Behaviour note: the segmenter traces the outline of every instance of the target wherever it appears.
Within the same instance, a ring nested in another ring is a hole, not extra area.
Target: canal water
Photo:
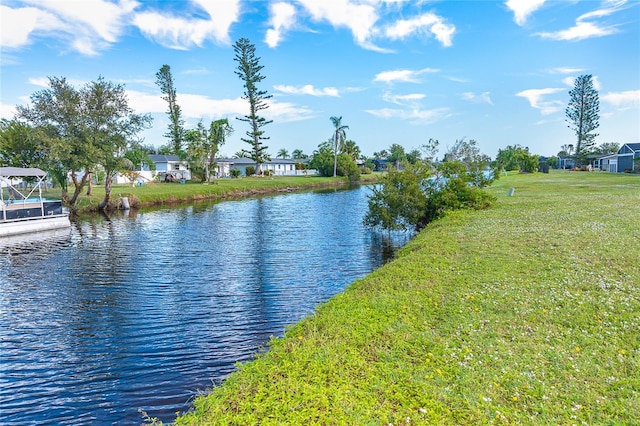
[[[109,219],[100,217],[74,223],[71,230],[51,237],[18,242],[0,242],[0,425],[114,424],[140,424],[143,419],[139,409],[164,421],[173,421],[176,412],[187,411],[195,395],[220,383],[234,368],[235,363],[250,360],[272,336],[282,336],[286,326],[295,323],[349,284],[384,263],[410,236],[377,234],[365,229],[360,222],[367,209],[367,186],[356,189],[291,194],[143,212]]]

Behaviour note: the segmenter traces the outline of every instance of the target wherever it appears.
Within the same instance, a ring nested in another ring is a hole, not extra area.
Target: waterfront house
[[[263,172],[267,171],[273,175],[278,176],[313,175],[318,173],[314,170],[305,170],[305,160],[283,159],[278,158],[264,162],[260,165]],[[249,158],[221,158],[216,161],[218,177],[228,177],[230,174],[230,170],[235,169],[240,170],[240,175],[245,177],[247,167],[251,167],[256,168],[256,162]]]
[[[149,155],[150,159],[155,162],[156,170],[156,175],[160,176],[161,181],[169,176],[169,179],[178,180],[191,180],[191,174],[186,160],[181,160],[179,156],[175,155]],[[145,165],[144,169],[148,169]]]

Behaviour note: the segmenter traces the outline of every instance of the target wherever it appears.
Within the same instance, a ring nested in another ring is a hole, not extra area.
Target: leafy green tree
[[[391,162],[395,168],[399,168],[401,164],[406,163],[407,159],[406,153],[404,147],[398,144],[392,144],[389,148],[388,153],[387,161]]]
[[[573,144],[564,144],[561,146],[561,150],[558,155],[567,156],[571,156],[574,150],[574,148]]]
[[[204,146],[206,137],[206,129],[200,120],[195,129],[185,130],[184,137],[184,141],[186,145],[186,157],[189,164],[189,168],[193,177],[205,182],[207,181],[205,171],[205,161],[206,155]]]
[[[150,155],[145,147],[141,146],[135,146],[135,144],[125,152],[124,157],[130,161],[136,169],[142,170],[144,166],[147,166],[149,170],[154,171],[156,170],[156,165],[154,161],[150,158]]]
[[[334,142],[332,138],[319,145],[317,150],[314,151],[312,160],[309,165],[312,169],[316,169],[320,176],[332,176],[334,161]]]
[[[372,187],[372,192],[368,200],[368,211],[363,220],[365,225],[373,228],[378,227],[389,231],[415,229],[423,220],[427,205],[427,196],[424,189],[424,185],[431,173],[429,168],[419,164],[408,166],[402,170],[393,168],[382,177],[381,184]]]
[[[112,179],[117,172],[127,165],[123,156],[128,144],[135,141],[137,133],[151,124],[151,116],[134,114],[128,105],[128,101],[123,86],[106,81],[101,77],[78,90],[68,83],[65,78],[49,77],[50,88],[35,92],[31,97],[32,106],[18,106],[18,115],[37,128],[39,136],[47,146],[49,161],[48,171],[58,180],[66,182],[66,177],[68,173],[74,185],[74,192],[72,196],[68,194],[64,182],[62,197],[66,204],[74,208],[83,189],[87,183],[91,174],[100,166],[106,171],[105,186],[105,197],[98,207],[106,208],[109,203]],[[82,171],[82,177],[77,176]]]
[[[499,149],[495,162],[496,168],[508,171],[514,170],[518,170],[522,173],[532,173],[538,170],[539,157],[535,155],[530,154],[529,149],[516,144],[512,146],[508,146],[504,149]]]
[[[47,146],[43,144],[37,134],[37,130],[27,124],[17,120],[0,119],[0,166],[27,167],[37,167],[47,169]]]
[[[438,152],[439,146],[439,141],[436,139],[430,138],[427,142],[420,147],[422,152],[424,156],[421,160],[433,168],[437,162],[436,156]]]
[[[276,158],[280,158],[285,159],[287,158],[289,154],[287,150],[284,148],[281,148],[276,156]]]
[[[209,129],[206,129],[201,120],[195,129],[190,130],[186,132],[185,139],[187,143],[187,156],[192,169],[197,171],[201,179],[206,182],[211,181],[211,171],[215,169],[216,158],[220,147],[226,142],[226,138],[232,134],[233,128],[229,123],[228,119],[220,119],[211,122]]]
[[[340,176],[344,176],[348,177],[349,181],[352,183],[359,181],[360,179],[361,172],[355,161],[346,153],[338,154],[337,161],[338,161],[337,168],[337,174]]]
[[[595,138],[598,134],[594,132],[599,126],[599,95],[593,84],[592,75],[581,75],[576,78],[574,82],[574,87],[569,93],[570,99],[565,111],[566,120],[569,124],[569,127],[575,132],[577,139],[575,150],[577,161],[581,164],[586,160],[586,156],[592,151],[595,145]]]
[[[304,159],[308,157],[301,149],[294,149],[292,153],[292,158],[297,160],[302,159]]]
[[[596,148],[595,149],[595,153],[599,154],[604,155],[616,154],[619,150],[620,148],[620,144],[615,142],[606,142],[601,144]]]
[[[105,169],[105,197],[99,205],[99,209],[108,209],[110,200],[113,180],[117,173],[122,170],[131,169],[133,165],[124,155],[128,146],[133,143],[138,142],[137,134],[144,129],[150,127],[152,119],[149,115],[136,115],[128,105],[128,101],[124,86],[107,81],[101,77],[96,81],[90,82],[80,91],[85,107],[82,113],[85,119],[85,136],[96,149],[99,164]]]
[[[250,110],[249,114],[238,120],[250,123],[251,130],[246,132],[247,138],[240,138],[245,142],[251,145],[251,149],[247,151],[248,157],[254,160],[257,166],[256,170],[257,174],[261,172],[261,164],[268,160],[267,146],[263,145],[262,141],[270,139],[264,135],[263,127],[272,122],[267,120],[263,117],[258,115],[259,112],[268,108],[267,100],[273,96],[267,95],[267,91],[262,91],[257,88],[257,84],[266,78],[259,72],[264,68],[259,62],[260,58],[255,55],[255,45],[251,44],[249,40],[245,38],[240,38],[234,45],[235,56],[234,59],[238,64],[235,72],[244,83],[245,90],[243,98],[249,102]]]
[[[355,161],[356,160],[360,157],[360,149],[354,140],[346,140],[341,145],[340,152],[348,155],[351,159]]]
[[[456,141],[452,147],[447,152],[444,157],[444,161],[456,161],[462,163],[466,167],[468,171],[478,171],[484,169],[488,164],[490,160],[489,157],[481,153],[476,141],[472,139],[468,141],[462,139]]]
[[[406,160],[411,164],[415,164],[421,161],[422,153],[421,151],[417,149],[413,149],[408,153],[406,155]]]
[[[476,172],[467,172],[467,166],[459,161],[446,161],[437,165],[435,171],[428,162],[420,162],[416,164],[407,164],[403,170],[392,169],[382,178],[381,185],[374,187],[368,201],[369,208],[364,220],[365,226],[376,227],[388,230],[407,230],[412,228],[418,230],[450,211],[460,209],[482,209],[490,207],[496,199],[481,188],[491,183],[492,177],[478,178]]]
[[[162,98],[168,103],[168,108],[167,112],[169,119],[168,131],[165,135],[169,140],[169,145],[171,148],[171,153],[176,155],[183,156],[183,144],[185,131],[184,128],[184,121],[182,118],[181,108],[177,102],[177,93],[175,88],[170,66],[165,64],[160,69],[156,74],[156,84],[160,87],[161,91],[164,95]]]
[[[339,143],[340,143],[346,139],[346,130],[350,127],[342,124],[342,117],[333,116],[329,118],[334,126],[333,142],[334,142],[333,152],[334,154],[334,163],[333,176],[336,177],[337,175],[337,159]]]
[[[389,155],[389,153],[385,150],[383,148],[383,150],[376,152],[373,153],[373,159],[378,160],[384,160],[388,159]]]
[[[469,172],[467,165],[459,161],[445,161],[438,165],[436,171],[436,178],[428,182],[426,186],[427,204],[423,218],[417,224],[417,228],[420,229],[429,223],[443,216],[449,211],[464,209],[472,209],[479,210],[491,207],[495,201],[496,197],[481,189],[487,186],[493,181],[493,177],[486,178],[474,172]]]
[[[61,184],[63,201],[73,209],[91,173],[98,163],[97,148],[86,138],[85,125],[82,110],[83,101],[81,92],[68,83],[65,78],[49,77],[49,88],[37,91],[31,95],[31,106],[17,106],[18,116],[34,127],[38,129],[38,133],[45,145],[52,161],[57,166],[46,170]],[[67,177],[68,173],[74,185],[74,192],[70,197],[67,191]],[[77,175],[82,172],[81,178]]]

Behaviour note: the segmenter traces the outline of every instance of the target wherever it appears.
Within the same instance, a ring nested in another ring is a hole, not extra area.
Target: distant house
[[[276,158],[276,159],[264,162],[260,165],[263,172],[268,171],[272,174],[278,176],[287,176],[311,174],[316,174],[316,170],[305,170],[304,164],[305,160],[282,159]],[[246,171],[247,167],[251,167],[256,168],[256,162],[249,158],[223,158],[216,160],[217,170],[217,176],[222,177],[226,177],[230,175],[230,170],[235,169],[240,170],[240,175],[246,175]]]
[[[571,169],[575,167],[576,165],[575,157],[566,155],[560,155],[558,156],[558,160],[557,167],[560,169]]]
[[[388,161],[385,159],[373,159],[372,162],[374,166],[373,172],[374,171],[379,172],[386,171],[388,168]]]
[[[156,175],[160,177],[161,180],[167,179],[180,180],[182,179],[187,180],[191,180],[191,173],[188,167],[188,163],[186,160],[182,160],[176,155],[149,155],[150,159],[155,162],[156,170]],[[144,169],[148,170],[147,165]]]
[[[615,173],[632,172],[634,169],[634,160],[640,158],[640,143],[629,143],[621,146],[617,153],[598,157],[598,169]]]
[[[640,143],[629,143],[624,145],[617,151],[617,172],[628,172],[634,170],[634,160],[640,158]]]
[[[613,172],[613,173],[617,172],[617,154],[611,154],[607,155],[599,157],[599,163],[598,168],[603,171]]]

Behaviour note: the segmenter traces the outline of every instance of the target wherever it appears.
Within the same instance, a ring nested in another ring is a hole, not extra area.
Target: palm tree
[[[295,159],[301,159],[305,158],[305,156],[302,150],[300,149],[295,149],[292,153],[292,158]]]
[[[281,148],[276,156],[276,158],[280,158],[284,159],[288,157],[288,151],[284,148]]]
[[[351,140],[346,140],[342,145],[340,150],[341,152],[346,154],[355,161],[359,158],[360,154],[360,149],[357,145],[355,141]]]
[[[349,128],[349,126],[341,124],[342,116],[339,117],[333,116],[330,119],[334,126],[334,159],[334,171],[333,176],[336,177],[337,175],[337,157],[338,145],[339,139],[342,143],[346,138],[346,134],[345,130]]]

